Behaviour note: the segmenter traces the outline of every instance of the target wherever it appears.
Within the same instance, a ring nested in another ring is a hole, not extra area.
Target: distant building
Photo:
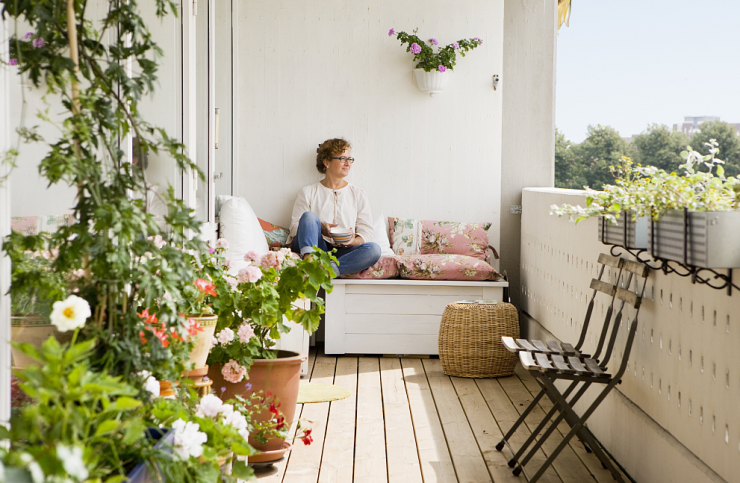
[[[689,137],[700,131],[700,125],[707,121],[718,121],[721,119],[716,116],[685,116],[683,124],[673,124],[673,131],[677,131],[682,132]],[[734,127],[736,134],[740,134],[740,123],[730,123],[730,125]]]

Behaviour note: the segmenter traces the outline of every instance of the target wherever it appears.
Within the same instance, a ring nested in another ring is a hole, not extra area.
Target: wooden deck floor
[[[538,389],[536,382],[520,366],[513,377],[494,379],[470,379],[445,376],[439,359],[425,359],[370,357],[330,357],[312,349],[309,360],[309,381],[339,385],[351,389],[352,396],[336,402],[299,405],[297,414],[313,428],[314,443],[308,447],[298,440],[287,457],[274,466],[256,470],[260,483],[336,482],[399,483],[441,483],[525,482],[524,476],[514,477],[506,463],[511,456],[510,451],[498,452],[494,447],[530,402]],[[571,483],[615,481],[595,456],[586,452],[578,440],[571,442],[540,481]],[[560,440],[554,434],[545,444],[543,450],[525,467],[532,475]],[[513,439],[518,446],[544,415],[541,408],[531,415]],[[568,430],[565,423],[558,431]]]

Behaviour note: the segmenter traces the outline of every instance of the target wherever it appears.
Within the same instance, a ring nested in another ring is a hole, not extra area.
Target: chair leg
[[[499,443],[494,447],[499,451],[503,450],[504,446],[507,442],[514,434],[518,428],[524,421],[531,411],[534,409],[545,394],[544,388],[537,395],[521,415]]]

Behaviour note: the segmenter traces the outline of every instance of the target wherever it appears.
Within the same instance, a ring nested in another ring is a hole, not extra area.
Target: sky
[[[672,125],[682,123],[684,116],[719,116],[721,120],[740,124],[740,0],[573,0],[569,27],[563,25],[558,34],[556,93],[556,127],[571,141],[581,143],[587,134],[587,125],[611,125],[625,138],[644,132],[650,123]]]

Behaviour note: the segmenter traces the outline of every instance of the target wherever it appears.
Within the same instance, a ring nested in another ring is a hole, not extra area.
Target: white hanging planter
[[[447,87],[452,71],[440,72],[436,70],[428,72],[424,71],[424,69],[414,69],[414,72],[418,88],[424,93],[428,93],[432,96],[443,91]]]

